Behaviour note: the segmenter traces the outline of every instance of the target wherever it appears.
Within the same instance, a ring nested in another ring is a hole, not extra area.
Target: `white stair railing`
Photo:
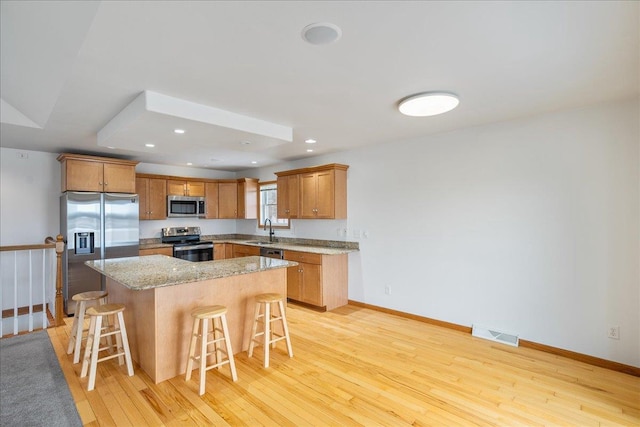
[[[49,324],[48,312],[54,317],[53,326],[61,323],[62,316],[61,293],[58,270],[61,266],[60,257],[64,248],[62,236],[58,236],[58,241],[51,238],[45,239],[45,244],[12,246],[6,246],[0,247],[0,306],[2,310],[2,317],[0,323],[0,337],[11,334],[15,335],[24,332],[47,328]]]

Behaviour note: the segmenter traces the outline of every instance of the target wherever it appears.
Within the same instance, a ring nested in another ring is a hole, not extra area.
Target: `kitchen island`
[[[231,342],[234,353],[248,350],[255,304],[254,296],[261,293],[272,292],[287,295],[287,267],[296,266],[295,262],[256,256],[195,263],[162,255],[88,261],[84,264],[105,275],[109,303],[123,303],[126,307],[124,314],[132,357],[156,384],[185,372],[192,324],[191,311],[198,306],[213,305],[224,305],[228,308],[227,317]]]

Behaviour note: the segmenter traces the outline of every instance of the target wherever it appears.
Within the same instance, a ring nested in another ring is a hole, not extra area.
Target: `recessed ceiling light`
[[[314,151],[313,149],[307,149],[306,152],[310,153]]]
[[[301,33],[303,40],[314,45],[323,45],[332,43],[340,39],[342,32],[340,28],[334,24],[324,22],[326,23],[315,23],[305,26]]]
[[[115,147],[111,146],[106,147],[110,149],[115,149]]]
[[[251,161],[251,164],[256,164],[259,162],[255,161]]]
[[[191,166],[194,164],[190,162],[189,163],[188,161],[187,166]]]
[[[179,134],[184,134],[185,132],[185,130],[181,129],[174,129],[174,133]]]
[[[455,94],[443,92],[427,92],[413,95],[412,95],[401,100],[398,107],[401,113],[409,116],[422,117],[437,115],[447,112],[455,108],[459,103],[459,99]]]
[[[147,147],[152,148],[156,146],[153,144],[148,143],[144,145],[146,146],[144,147]]]
[[[247,140],[243,140],[239,142],[241,143],[239,144],[244,145],[249,145],[253,142]]]
[[[309,138],[311,139],[307,139],[306,138],[305,143],[310,144],[312,144],[318,142],[314,139]]]

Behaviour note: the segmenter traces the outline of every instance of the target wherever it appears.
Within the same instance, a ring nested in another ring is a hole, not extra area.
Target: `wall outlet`
[[[620,327],[618,326],[610,326],[608,330],[608,338],[620,340]]]
[[[28,153],[22,152],[18,152],[16,155],[17,158],[20,159],[28,159]]]
[[[391,294],[391,290],[390,286],[385,286],[385,293],[386,295],[390,295]]]

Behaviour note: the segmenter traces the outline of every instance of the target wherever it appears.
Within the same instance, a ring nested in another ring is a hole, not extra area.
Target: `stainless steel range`
[[[195,262],[213,260],[213,242],[200,240],[201,231],[199,227],[171,227],[167,228],[162,228],[162,235],[161,239],[162,243],[173,243],[173,257]]]

